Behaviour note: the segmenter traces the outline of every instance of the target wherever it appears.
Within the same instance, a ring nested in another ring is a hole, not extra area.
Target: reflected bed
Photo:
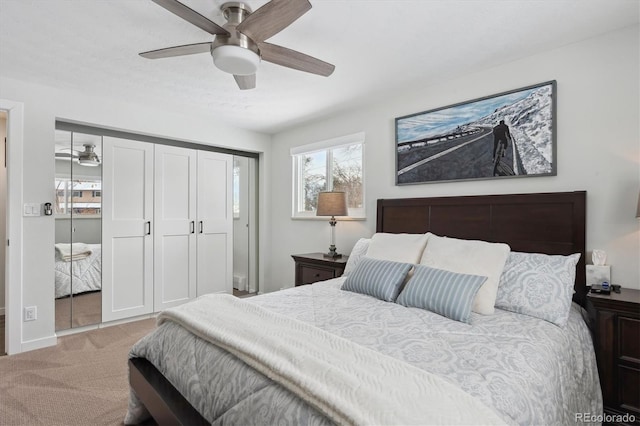
[[[74,243],[74,257],[72,262],[67,254],[65,261],[65,254],[68,252],[64,250],[70,244],[56,244],[55,255],[55,299],[69,296],[71,293],[75,295],[87,292],[92,292],[101,290],[101,267],[102,261],[101,248],[101,244],[90,244]],[[82,244],[82,254],[77,254],[75,247],[78,244]]]

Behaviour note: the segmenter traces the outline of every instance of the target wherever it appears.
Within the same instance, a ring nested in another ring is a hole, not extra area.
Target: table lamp
[[[333,259],[342,257],[342,255],[336,252],[335,241],[335,226],[337,222],[334,216],[346,216],[348,215],[345,191],[327,191],[318,193],[316,216],[331,216],[329,223],[331,227],[331,238],[329,252],[323,255],[324,257]]]

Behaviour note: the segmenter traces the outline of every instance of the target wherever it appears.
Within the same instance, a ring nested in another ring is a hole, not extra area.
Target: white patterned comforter
[[[494,412],[478,400],[441,377],[392,358],[309,324],[271,311],[228,294],[208,294],[191,302],[161,312],[158,318],[158,325],[171,320],[201,338],[229,352],[313,406],[336,423],[345,425],[358,424],[467,424],[502,425],[506,424]],[[261,327],[248,327],[238,318]]]
[[[602,413],[602,402],[592,341],[579,307],[574,306],[565,329],[535,318],[499,310],[492,316],[472,315],[472,325],[452,321],[431,312],[381,301],[367,296],[340,290],[343,278],[259,296],[248,300],[271,310],[314,325],[322,329],[442,377],[476,397],[510,424],[575,424],[575,413]],[[134,345],[130,355],[148,358],[208,420],[217,423],[283,423],[328,424],[327,419],[305,403],[251,369],[227,353],[199,339],[174,324],[166,324]],[[127,423],[134,423],[144,418],[144,413],[133,394]]]
[[[101,244],[88,244],[91,254],[86,258],[70,262],[62,260],[60,253],[56,250],[55,264],[54,268],[55,272],[55,298],[68,297],[71,293],[76,294],[92,291],[101,290]]]

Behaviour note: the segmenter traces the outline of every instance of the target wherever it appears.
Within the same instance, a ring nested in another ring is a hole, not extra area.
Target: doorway
[[[7,240],[6,226],[7,210],[7,173],[6,152],[7,130],[7,113],[0,109],[0,204],[0,243]],[[6,333],[5,328],[5,308],[6,304],[5,300],[6,284],[5,286],[6,260],[6,246],[3,242],[0,246],[0,340],[0,356],[6,355],[5,338]]]
[[[22,196],[23,182],[22,151],[24,135],[23,129],[24,121],[24,104],[6,99],[0,99],[0,110],[6,114],[6,138],[7,144],[1,149],[5,154],[7,166],[5,170],[8,184],[6,190],[6,215],[5,241],[0,241],[5,247],[5,256],[2,261],[5,267],[4,311],[5,315],[4,330],[4,351],[10,355],[21,352],[22,325],[21,321],[22,291],[22,266],[21,262],[22,242]]]
[[[233,215],[234,219],[233,230],[233,294],[239,297],[245,297],[255,295],[259,292],[259,284],[257,278],[257,200],[256,180],[257,176],[257,158],[234,155],[233,160]]]

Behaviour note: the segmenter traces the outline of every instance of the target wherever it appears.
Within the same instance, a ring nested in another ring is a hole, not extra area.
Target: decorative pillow
[[[548,321],[562,327],[566,324],[570,312],[575,280],[576,265],[580,257],[579,253],[567,256],[512,252],[507,259],[498,290],[495,306],[502,309],[535,317]]]
[[[477,293],[488,277],[463,274],[432,268],[422,265],[417,265],[412,278],[408,282],[398,297],[396,303],[409,307],[415,307],[428,310],[454,320],[469,323],[472,305]]]
[[[438,236],[433,234],[429,234],[428,243],[425,249],[420,263],[438,269],[442,269],[459,273],[485,276],[487,279],[476,295],[472,309],[475,312],[486,315],[494,314],[494,306],[499,282],[505,263],[511,248],[506,244],[472,240],[465,240]]]
[[[377,233],[372,236],[366,256],[371,258],[395,261],[415,264],[419,262],[427,241],[427,234],[401,234]]]
[[[349,276],[355,269],[361,258],[365,256],[367,252],[371,239],[362,238],[357,241],[352,250],[347,261],[344,272],[343,271],[343,276]]]
[[[407,274],[414,265],[407,263],[402,263],[385,260],[374,259],[367,257],[363,257],[358,264],[355,270],[347,278],[342,286],[342,290],[345,290],[369,295],[385,301],[394,301]]]

